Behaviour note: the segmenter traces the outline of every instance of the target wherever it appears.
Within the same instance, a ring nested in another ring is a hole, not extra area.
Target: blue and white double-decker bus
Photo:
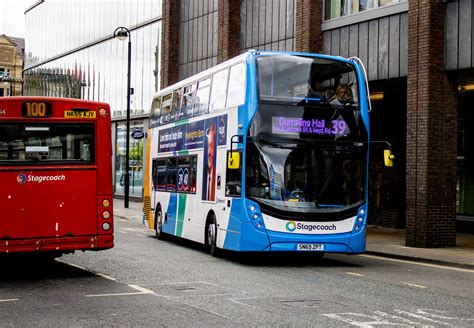
[[[356,57],[351,59],[306,53],[250,51],[159,91],[153,100],[148,138],[144,200],[144,221],[149,228],[155,230],[158,238],[173,235],[208,245],[211,254],[215,255],[222,249],[242,252],[251,251],[312,251],[320,255],[329,252],[357,254],[365,251],[368,191],[369,105],[368,90],[364,67]]]

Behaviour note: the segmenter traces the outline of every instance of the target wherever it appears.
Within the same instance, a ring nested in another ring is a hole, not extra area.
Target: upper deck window
[[[325,20],[328,20],[340,17],[342,17],[361,12],[363,12],[392,4],[407,1],[405,0],[325,0]]]
[[[311,57],[307,57],[287,55],[279,55],[275,56],[262,56],[257,59],[259,99],[262,101],[281,102],[293,104],[307,105],[314,104],[325,104],[329,105],[338,102],[344,102],[344,105],[350,105],[352,109],[358,109],[358,95],[356,74],[352,65],[342,61]]]
[[[166,123],[170,121],[171,119],[171,111],[172,93],[165,95],[162,97],[161,108],[161,120],[160,118],[161,123]]]
[[[199,82],[198,83],[198,88],[196,94],[194,108],[193,116],[197,116],[202,115],[208,112],[210,90],[211,80],[212,79],[208,78]]]
[[[244,63],[239,63],[239,64],[232,66],[230,70],[229,84],[227,98],[226,107],[231,107],[238,106],[244,104],[245,100],[246,74],[245,70],[246,68]]]
[[[227,94],[226,94],[228,79],[228,74],[229,70],[225,69],[214,74],[212,84],[212,88],[210,102],[210,111],[218,110],[225,107]]]
[[[36,123],[4,123],[0,125],[0,165],[27,164],[27,165],[42,164],[90,164],[94,163],[94,137],[95,133],[93,124],[74,124],[44,123],[40,124]]]

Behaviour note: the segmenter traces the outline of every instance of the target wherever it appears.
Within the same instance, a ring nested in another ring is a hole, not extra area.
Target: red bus
[[[105,103],[62,98],[38,97],[0,97],[0,253],[35,252],[55,257],[78,250],[102,250],[112,248],[114,244],[113,228],[112,185],[112,157],[110,107]]]

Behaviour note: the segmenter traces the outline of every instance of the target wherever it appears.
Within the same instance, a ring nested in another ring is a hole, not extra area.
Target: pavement
[[[405,230],[383,228],[375,226],[368,226],[367,249],[367,254],[429,263],[474,269],[474,234],[456,234],[456,247],[440,248],[417,248],[405,246]],[[129,208],[124,208],[124,203],[123,199],[114,199],[114,216],[117,218],[124,218],[130,220],[142,221],[142,203],[131,201],[129,203]]]

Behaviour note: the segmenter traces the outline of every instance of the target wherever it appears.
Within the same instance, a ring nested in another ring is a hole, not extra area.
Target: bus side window
[[[194,93],[196,88],[196,84],[191,84],[193,85],[187,86],[184,88],[184,92],[182,100],[180,117],[183,118],[187,118],[192,117],[193,104],[194,98]]]
[[[163,124],[169,122],[171,119],[171,108],[172,94],[170,93],[168,94],[163,96],[162,98],[162,102],[160,123]]]
[[[166,191],[177,191],[177,181],[178,177],[177,160],[176,158],[168,158],[167,160],[166,175],[165,181],[166,187]]]
[[[228,79],[228,74],[229,70],[226,69],[213,74],[211,93],[209,108],[210,113],[211,112],[225,107],[226,99],[226,95]]]
[[[180,111],[182,95],[183,93],[183,89],[181,88],[179,89],[178,89],[173,92],[171,108],[171,121],[173,121],[181,119],[181,111]]]
[[[228,165],[226,165],[227,169],[226,170],[226,185],[225,192],[226,196],[231,197],[241,197],[241,193],[242,169],[241,161],[242,157],[242,153],[239,157],[240,164],[239,162],[239,169],[229,169]],[[226,158],[228,158],[230,152],[228,152]]]
[[[226,108],[243,105],[245,101],[246,78],[245,65],[242,63],[240,63],[231,67],[230,72],[229,85],[227,95]]]
[[[211,79],[209,78],[198,82],[198,86],[195,99],[193,116],[197,116],[205,114],[208,112],[209,105],[210,89],[210,83]]]
[[[166,176],[166,162],[163,160],[154,159],[156,160],[153,160],[152,171],[152,175],[153,179],[154,189],[158,191],[162,191],[166,190],[165,184]]]
[[[160,124],[161,108],[161,96],[156,96],[153,100],[152,102],[150,118],[150,127],[155,127],[156,125]]]

